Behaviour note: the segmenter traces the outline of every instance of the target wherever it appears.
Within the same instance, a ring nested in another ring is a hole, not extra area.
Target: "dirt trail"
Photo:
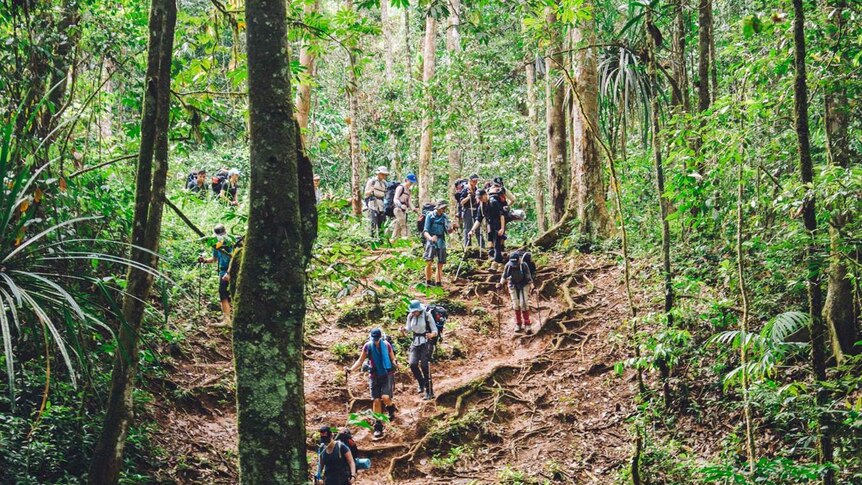
[[[464,305],[466,311],[449,316],[454,328],[448,329],[442,347],[445,354],[464,354],[432,364],[436,401],[422,401],[408,368],[402,366],[396,380],[395,400],[399,410],[383,441],[372,441],[367,430],[354,430],[361,456],[373,458],[373,470],[359,473],[359,484],[400,483],[499,483],[504,475],[522,474],[557,483],[609,483],[619,467],[626,466],[632,447],[625,421],[631,413],[636,385],[632,375],[616,378],[612,366],[626,357],[623,339],[617,336],[626,310],[621,269],[595,256],[581,256],[573,261],[556,260],[540,270],[541,298],[533,315],[534,337],[514,334],[505,291],[495,295],[489,282],[499,277],[479,270],[446,287],[449,299]],[[192,332],[168,377],[149,386],[156,398],[150,408],[163,430],[155,439],[168,456],[160,477],[181,483],[236,483],[236,433],[229,337],[227,330],[209,328]],[[306,412],[309,431],[325,423],[340,425],[346,421],[348,393],[357,399],[355,412],[367,407],[367,375],[350,374],[345,388],[343,368],[356,358],[356,351],[339,363],[331,350],[334,344],[350,342],[357,352],[372,326],[337,327],[334,312],[309,336],[311,344],[306,353]],[[452,464],[444,462],[458,446],[462,452]],[[499,312],[500,335],[498,339],[496,301],[507,305]],[[394,460],[394,479],[390,479],[389,468]]]

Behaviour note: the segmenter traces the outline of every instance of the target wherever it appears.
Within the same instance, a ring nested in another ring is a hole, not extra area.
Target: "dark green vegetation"
[[[608,340],[629,350],[616,370],[637,372],[641,393],[622,433],[630,433],[630,459],[607,470],[604,479],[638,483],[862,483],[862,360],[859,343],[862,154],[862,5],[846,0],[743,2],[728,0],[405,0],[177,1],[26,0],[0,2],[0,409],[0,483],[141,483],[183,481],[182,470],[164,471],[170,453],[153,442],[164,430],[164,408],[185,406],[189,396],[155,402],[198,331],[215,332],[219,313],[214,269],[196,264],[200,252],[211,253],[211,227],[222,221],[233,235],[247,235],[247,249],[234,281],[240,445],[236,457],[249,484],[262,463],[276,464],[286,483],[305,473],[303,413],[284,413],[286,403],[300,403],[303,331],[331,317],[349,329],[379,318],[389,330],[405,314],[407,289],[421,277],[416,241],[367,241],[356,196],[373,166],[388,165],[395,178],[420,173],[419,190],[430,199],[446,198],[453,180],[477,171],[483,179],[501,175],[528,218],[510,227],[508,247],[534,242],[567,260],[573,252],[601,252],[626,268],[627,307]],[[429,442],[453,444],[431,455],[440,473],[452,472],[471,451],[454,444],[459,435],[486,435],[474,414],[435,427]],[[238,206],[183,190],[190,171],[236,167],[241,171]],[[548,477],[509,468],[497,478],[504,483],[543,483]],[[323,179],[318,221],[310,204],[311,169]],[[266,38],[254,38],[255,21],[276,11]],[[337,359],[348,361],[356,342],[326,349]],[[432,289],[430,298],[452,298],[452,310],[464,301]],[[489,310],[482,331],[494,333],[494,311]],[[470,358],[452,343],[452,358]],[[348,308],[338,303],[363,292]],[[258,341],[287,343],[276,350]]]

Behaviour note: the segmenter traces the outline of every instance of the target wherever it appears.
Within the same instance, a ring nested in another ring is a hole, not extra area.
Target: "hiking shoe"
[[[418,388],[418,392],[419,394],[423,394],[425,391],[425,387],[423,383],[420,383]]]
[[[424,280],[424,284],[426,287],[430,287],[434,285],[433,284],[430,280]]]
[[[521,325],[517,325],[514,331],[516,332],[514,333],[518,333],[522,332],[522,327]]]
[[[423,400],[427,400],[426,401],[435,399],[435,397],[432,390],[430,388],[428,389],[427,389],[423,398]]]
[[[393,404],[388,406],[387,406],[386,410],[387,409],[390,421],[394,421],[395,417],[395,405]]]
[[[373,433],[373,438],[378,439],[383,437],[383,426],[382,422],[378,420],[379,421],[375,421]]]
[[[530,335],[532,334],[532,330],[531,327],[527,326],[525,326],[525,331],[526,335]]]

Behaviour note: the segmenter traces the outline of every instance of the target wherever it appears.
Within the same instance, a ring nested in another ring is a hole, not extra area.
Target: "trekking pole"
[[[460,261],[456,272],[455,279],[456,280],[458,279],[463,263],[467,256],[467,254],[469,247],[465,245],[464,246],[464,251],[462,255],[461,261]],[[463,240],[462,243],[463,245]]]

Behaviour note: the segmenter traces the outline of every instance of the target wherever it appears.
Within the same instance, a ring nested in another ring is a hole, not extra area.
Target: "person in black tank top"
[[[354,458],[348,446],[342,442],[334,440],[331,426],[320,427],[320,447],[318,451],[319,461],[315,481],[315,485],[353,485],[356,472]]]

